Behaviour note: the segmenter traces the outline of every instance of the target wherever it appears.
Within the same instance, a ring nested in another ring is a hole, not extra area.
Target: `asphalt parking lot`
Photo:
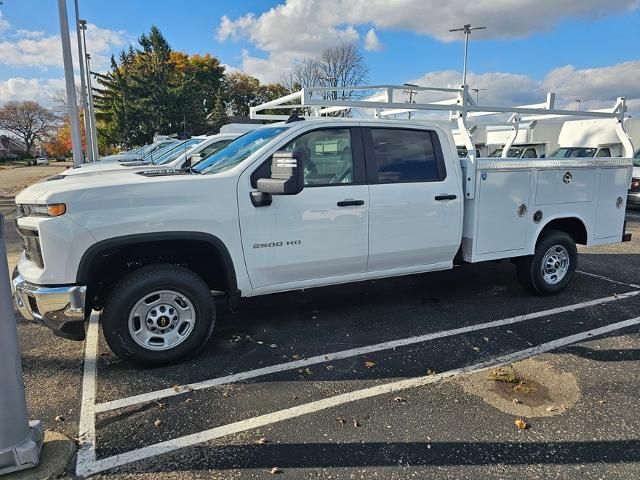
[[[517,284],[513,267],[509,262],[471,265],[444,272],[268,296],[244,301],[238,315],[227,314],[221,301],[216,332],[205,352],[188,363],[157,369],[140,369],[111,355],[99,333],[97,315],[93,316],[86,345],[53,337],[43,328],[18,320],[30,416],[43,420],[45,428],[62,432],[80,442],[77,465],[69,465],[68,476],[81,475],[103,478],[340,478],[640,478],[640,380],[637,373],[640,362],[640,213],[630,212],[626,229],[635,235],[631,243],[581,251],[578,272],[569,288],[558,296],[542,298],[529,295]],[[516,382],[488,380],[501,363],[512,364]],[[516,419],[528,426],[519,430]]]

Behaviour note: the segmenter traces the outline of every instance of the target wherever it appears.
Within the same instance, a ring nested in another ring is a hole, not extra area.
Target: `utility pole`
[[[463,76],[463,85],[467,85],[467,68],[468,50],[469,38],[472,31],[477,30],[485,30],[487,27],[472,27],[471,24],[465,24],[462,28],[450,29],[449,32],[457,32],[461,31],[464,32],[465,39],[464,48],[464,53]]]
[[[414,103],[413,96],[415,94],[417,94],[417,90],[415,90],[418,86],[418,85],[407,83],[403,85],[408,88],[402,92],[405,94],[409,94],[409,98],[408,103]],[[408,113],[408,119],[411,119],[412,112],[410,110]]]
[[[485,88],[472,88],[471,91],[475,92],[476,96],[476,105],[480,104],[479,103],[479,92],[482,91],[487,91],[487,89]]]
[[[74,166],[78,166],[82,164],[84,159],[82,149],[82,144],[77,103],[71,50],[69,29],[66,4],[66,0],[58,0],[59,16],[65,78],[66,90],[71,130],[72,140],[73,160]]]
[[[81,98],[82,108],[84,112],[85,140],[86,138],[86,160],[93,163],[94,159],[93,154],[92,137],[90,134],[91,127],[90,123],[85,76],[85,63],[80,59],[84,58],[84,51],[81,39],[82,35],[81,31],[86,30],[86,22],[81,22],[79,18],[79,11],[78,0],[75,0],[75,7],[76,27],[78,50],[78,55],[80,71],[81,87]]]

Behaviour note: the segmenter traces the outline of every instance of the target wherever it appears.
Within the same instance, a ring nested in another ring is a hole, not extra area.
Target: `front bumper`
[[[27,320],[34,321],[51,329],[55,335],[74,340],[83,340],[85,334],[84,330],[86,286],[77,285],[57,287],[44,287],[32,284],[22,279],[16,267],[12,275],[12,285],[14,300],[21,315]]]
[[[627,200],[627,204],[636,205],[640,205],[640,192],[633,191],[633,192],[629,191],[628,194]]]

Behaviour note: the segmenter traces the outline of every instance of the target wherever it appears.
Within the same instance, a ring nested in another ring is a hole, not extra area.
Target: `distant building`
[[[6,135],[0,135],[0,158],[7,158],[8,156],[17,154],[22,153],[24,149],[21,143],[14,139]]]

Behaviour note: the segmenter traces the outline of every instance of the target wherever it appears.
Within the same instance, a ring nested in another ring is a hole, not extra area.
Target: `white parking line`
[[[640,285],[628,283],[626,283],[612,279],[611,278],[596,274],[584,271],[576,270],[576,273],[584,274],[585,275],[603,280],[616,284],[622,285],[633,288],[636,288],[640,289]]]
[[[640,317],[634,318],[558,339],[530,348],[498,357],[466,367],[455,369],[440,374],[407,379],[343,394],[304,404],[192,434],[169,440],[114,456],[101,459],[90,465],[85,465],[76,471],[78,475],[90,475],[124,465],[230,435],[306,415],[356,401],[426,385],[447,378],[466,373],[481,371],[499,365],[525,359],[534,355],[549,351],[596,336],[605,334],[631,326],[640,324]]]
[[[80,445],[76,462],[76,470],[81,471],[90,466],[96,461],[95,442],[95,416],[96,382],[96,361],[98,350],[98,325],[99,315],[97,312],[93,312],[90,317],[86,335],[84,369],[82,387],[82,394],[79,427],[79,433]]]
[[[312,365],[364,355],[379,351],[402,347],[446,337],[523,322],[529,320],[558,314],[625,299],[638,295],[640,291],[634,291],[616,295],[513,317],[464,327],[365,346],[312,357],[305,359],[279,364],[181,386],[159,390],[116,400],[100,403],[94,406],[97,413],[118,409],[183,394],[195,390],[200,390],[226,384],[233,383],[275,373],[308,367]]]

